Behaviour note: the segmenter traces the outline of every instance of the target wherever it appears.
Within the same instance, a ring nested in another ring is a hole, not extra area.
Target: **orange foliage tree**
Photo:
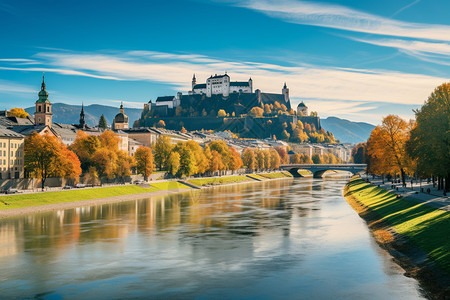
[[[137,173],[141,174],[144,176],[144,180],[147,181],[149,176],[152,174],[154,167],[154,160],[153,156],[152,149],[148,147],[140,146],[136,151],[134,156],[136,161],[136,163]]]
[[[41,179],[41,188],[44,189],[46,179],[52,177],[57,177],[72,178],[76,180],[81,173],[80,162],[75,154],[71,151],[60,141],[55,137],[47,134],[45,135],[41,135],[34,133],[25,140],[24,157],[25,155],[25,168],[28,173],[40,179]]]
[[[381,175],[384,174],[400,174],[402,179],[403,184],[406,184],[405,176],[407,172],[410,173],[414,170],[413,162],[406,153],[406,144],[409,139],[411,124],[396,115],[389,115],[382,120],[382,124],[376,127],[372,132],[367,143],[367,151],[370,161],[370,171],[375,174]]]

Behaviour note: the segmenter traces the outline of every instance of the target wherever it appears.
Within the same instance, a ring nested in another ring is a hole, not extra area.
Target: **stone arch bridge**
[[[353,173],[351,174],[356,174],[365,170],[367,166],[366,164],[292,164],[288,165],[280,165],[280,169],[290,172],[294,177],[304,177],[298,173],[298,170],[308,170],[313,173],[313,178],[322,178],[323,174],[327,171],[335,170],[346,171]]]

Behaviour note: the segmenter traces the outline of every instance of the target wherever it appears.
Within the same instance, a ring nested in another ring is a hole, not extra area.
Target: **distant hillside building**
[[[193,75],[192,84],[192,89],[188,94],[206,94],[207,97],[211,97],[211,95],[217,95],[221,94],[225,97],[229,96],[230,93],[240,93],[238,92],[247,93],[252,93],[253,89],[252,79],[251,78],[247,81],[241,82],[231,82],[229,75],[225,74],[221,75],[210,76],[206,81],[206,83],[197,84],[195,74]]]
[[[119,112],[115,117],[113,121],[113,125],[112,126],[113,130],[117,130],[128,129],[129,127],[129,118],[124,112],[124,108],[122,103],[121,103]]]
[[[308,116],[308,107],[304,104],[303,100],[302,102],[298,104],[297,109],[297,115],[300,116]]]
[[[176,96],[161,96],[157,98],[155,102],[150,101],[144,105],[144,111],[153,110],[159,117],[169,117],[175,115],[175,109],[180,106],[184,108],[195,107],[200,109],[199,113],[204,109],[209,112],[213,109],[224,109],[231,114],[233,111],[237,115],[248,113],[252,107],[267,104],[273,104],[277,102],[286,106],[289,111],[291,108],[289,93],[286,83],[285,83],[281,94],[271,93],[264,93],[257,89],[253,93],[253,82],[251,78],[247,81],[243,82],[231,82],[228,74],[211,76],[205,84],[196,84],[195,73],[192,80],[192,90],[185,96],[179,91]]]

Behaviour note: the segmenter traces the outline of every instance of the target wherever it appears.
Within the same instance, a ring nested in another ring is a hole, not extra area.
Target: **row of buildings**
[[[39,134],[48,134],[53,135],[68,146],[74,142],[78,132],[82,131],[90,135],[100,135],[104,130],[97,127],[90,127],[86,124],[83,105],[80,114],[79,124],[65,124],[52,121],[52,106],[46,87],[44,77],[38,94],[39,98],[35,103],[35,115],[23,118],[8,116],[6,111],[0,113],[0,179],[23,178],[24,174],[24,139],[35,132]],[[127,151],[132,157],[139,146],[151,147],[160,136],[169,136],[173,144],[190,140],[194,140],[202,145],[217,140],[225,141],[229,146],[233,147],[239,152],[248,147],[252,148],[267,149],[273,147],[288,147],[287,143],[270,139],[261,140],[255,139],[235,139],[230,132],[221,132],[211,133],[200,131],[183,132],[152,127],[130,128],[129,123],[129,118],[125,113],[122,103],[113,121],[112,129],[120,138],[119,149]],[[291,145],[295,153],[315,154],[333,153],[344,161],[349,161],[350,148],[342,145],[314,145],[305,144],[301,145]],[[195,81],[192,86],[195,87]]]

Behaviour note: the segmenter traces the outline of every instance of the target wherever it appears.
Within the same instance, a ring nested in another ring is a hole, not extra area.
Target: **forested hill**
[[[331,131],[334,135],[335,139],[338,140],[342,143],[354,143],[354,144],[367,141],[369,137],[371,132],[375,127],[374,125],[362,122],[353,122],[348,120],[342,119],[335,117],[329,117],[325,119],[321,119],[321,126],[327,131]]]
[[[55,103],[52,105],[53,121],[57,123],[72,124],[78,124],[80,116],[81,106],[75,105],[70,105],[62,103]],[[116,107],[94,104],[92,105],[84,106],[86,124],[90,126],[98,125],[99,118],[102,114],[106,117],[108,124],[112,124],[113,119],[115,115],[119,113],[119,105]],[[129,117],[129,123],[131,127],[135,120],[139,119],[142,111],[142,109],[130,108],[125,108],[125,112]],[[34,115],[35,108],[34,106],[25,109],[30,115]]]

